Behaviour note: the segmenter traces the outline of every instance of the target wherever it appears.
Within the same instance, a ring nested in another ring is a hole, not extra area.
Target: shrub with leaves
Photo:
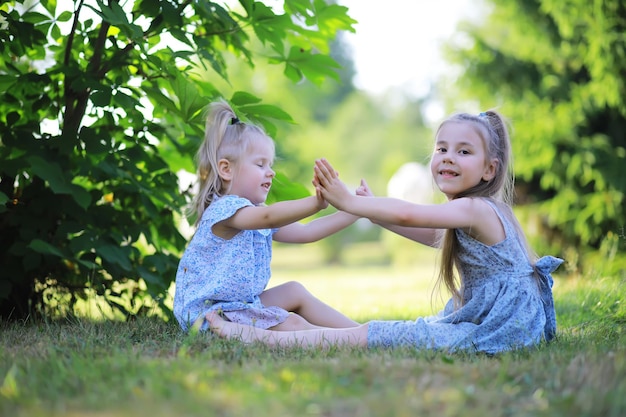
[[[179,256],[186,243],[176,227],[188,190],[179,191],[177,171],[183,168],[193,172],[193,156],[203,136],[205,105],[222,94],[206,79],[199,79],[197,68],[228,80],[227,55],[235,55],[237,61],[251,66],[260,58],[284,66],[284,74],[295,82],[305,77],[316,83],[327,77],[337,78],[335,61],[328,56],[329,45],[339,30],[354,30],[346,8],[320,0],[286,0],[280,13],[259,1],[241,0],[232,10],[220,2],[179,0],[140,0],[133,2],[82,0],[71,2],[17,0],[2,3],[0,11],[0,318],[20,319],[30,314],[56,314],[50,307],[58,305],[71,314],[75,300],[97,293],[126,315],[140,314],[155,305],[168,314],[163,302],[175,274]],[[276,130],[273,120],[292,121],[287,113],[244,91],[227,98],[241,117],[263,125],[272,136]],[[282,179],[276,186],[274,200],[302,195],[304,188]],[[266,47],[259,52],[252,49],[258,43]]]

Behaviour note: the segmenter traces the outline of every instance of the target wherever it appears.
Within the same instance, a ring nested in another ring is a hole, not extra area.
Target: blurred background
[[[251,2],[188,2],[146,0],[131,2],[2,2],[1,9],[0,115],[0,260],[4,266],[0,280],[0,316],[18,318],[39,311],[46,315],[71,311],[77,301],[103,296],[124,317],[154,311],[154,302],[167,314],[177,262],[191,233],[182,211],[193,190],[193,156],[202,138],[204,108],[213,97],[227,97],[244,118],[262,123],[277,143],[279,181],[275,182],[270,201],[310,194],[313,160],[322,157],[329,159],[352,189],[364,178],[375,193],[426,203],[440,201],[427,170],[435,128],[447,115],[459,111],[474,113],[495,108],[511,120],[518,215],[536,252],[566,258],[563,270],[572,276],[625,275],[626,111],[626,6],[623,1],[485,0],[446,0],[431,2],[410,0],[313,2],[299,0]],[[315,245],[290,249],[276,244],[275,263],[276,282],[294,277],[293,266],[386,268],[376,276],[392,275],[392,266],[429,266],[418,273],[431,279],[435,255],[361,220],[352,227]],[[338,65],[321,58],[330,55]]]

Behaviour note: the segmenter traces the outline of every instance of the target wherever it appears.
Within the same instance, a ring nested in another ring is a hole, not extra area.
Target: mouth
[[[453,171],[449,170],[441,170],[440,172],[439,170],[439,175],[445,177],[457,177],[459,174]]]
[[[261,185],[263,189],[264,188],[267,191],[269,191],[271,187],[271,182],[267,182],[269,183],[264,183]]]

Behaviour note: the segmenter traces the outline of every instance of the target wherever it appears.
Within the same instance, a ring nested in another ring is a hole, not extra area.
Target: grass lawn
[[[18,323],[0,323],[0,416],[417,416],[422,415],[478,417],[493,416],[626,416],[626,334],[625,277],[604,277],[600,275],[579,278],[556,275],[555,293],[559,330],[557,341],[531,350],[511,352],[491,357],[474,354],[451,354],[405,349],[391,351],[338,348],[328,350],[278,349],[221,340],[209,334],[189,336],[180,332],[176,324],[146,317],[128,322],[75,319]],[[300,280],[315,294],[359,321],[375,318],[411,318],[433,312],[443,301],[431,296],[434,276],[431,252],[417,253],[414,264],[396,269],[381,264],[376,248],[361,247],[353,253],[347,253],[344,266],[320,266],[318,253],[311,249],[277,248],[272,285],[289,280]]]

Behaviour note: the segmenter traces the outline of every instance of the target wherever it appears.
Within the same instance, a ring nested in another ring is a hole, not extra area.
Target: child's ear
[[[484,181],[488,182],[494,178],[496,174],[498,164],[498,160],[496,159],[492,159],[485,168],[482,178]]]
[[[233,165],[229,160],[225,159],[220,159],[218,162],[218,172],[219,177],[226,181],[231,181],[233,176],[233,169],[234,169]]]

